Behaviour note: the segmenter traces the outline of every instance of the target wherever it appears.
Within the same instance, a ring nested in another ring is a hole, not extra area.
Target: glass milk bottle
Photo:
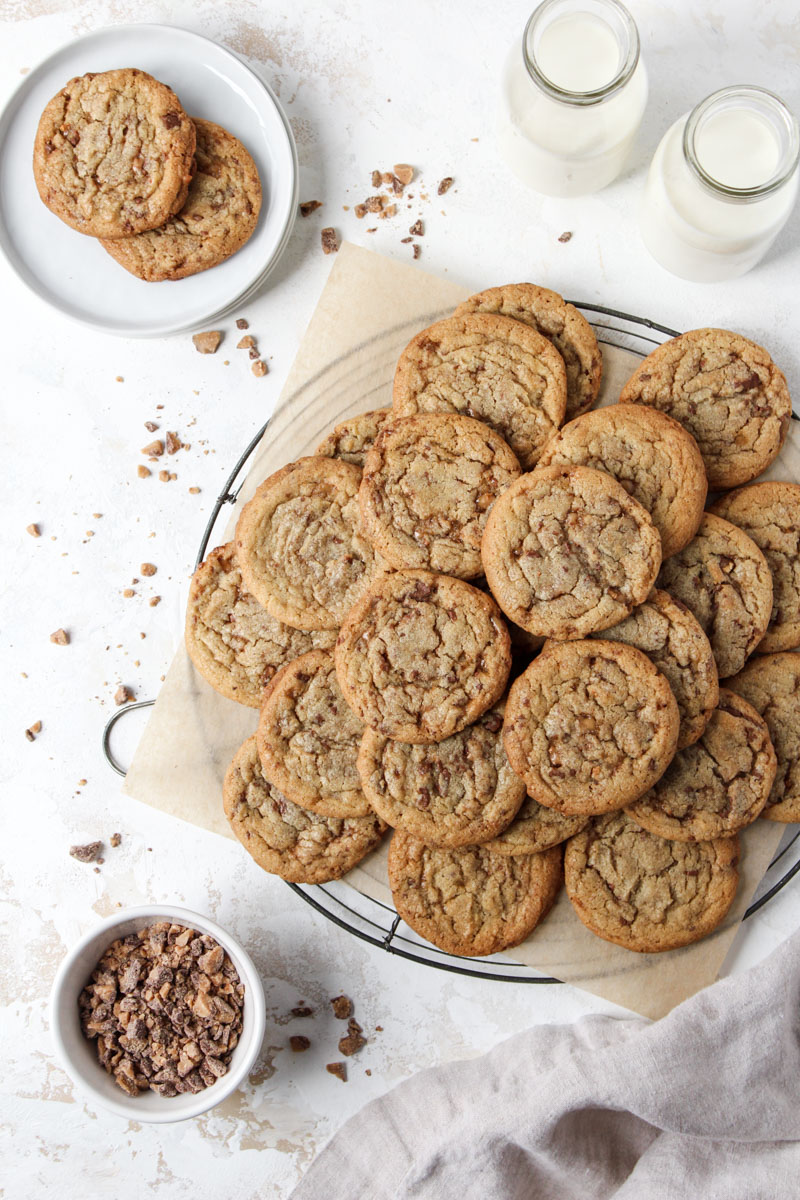
[[[642,237],[652,256],[673,274],[697,282],[721,281],[744,274],[760,260],[789,217],[797,198],[800,139],[797,121],[779,98],[763,88],[734,85],[712,94],[672,125],[657,148],[648,175],[640,217]]]
[[[516,174],[536,191],[554,196],[575,196],[600,190],[619,175],[641,121],[647,100],[647,77],[640,53],[637,28],[626,8],[616,0],[544,0],[529,17],[521,43],[512,47],[505,68],[498,133],[501,153]]]

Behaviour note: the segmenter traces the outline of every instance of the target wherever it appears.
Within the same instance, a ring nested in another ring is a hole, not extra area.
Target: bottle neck
[[[638,30],[629,12],[618,0],[545,0],[532,13],[526,25],[522,40],[523,63],[532,82],[550,98],[562,104],[578,108],[601,104],[619,92],[631,79],[639,62],[640,48]]]

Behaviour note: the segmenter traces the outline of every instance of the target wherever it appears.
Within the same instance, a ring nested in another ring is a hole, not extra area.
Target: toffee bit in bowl
[[[352,1002],[346,995],[340,995],[330,1000],[335,1017],[339,1019],[346,1020],[352,1016],[353,1010]]]

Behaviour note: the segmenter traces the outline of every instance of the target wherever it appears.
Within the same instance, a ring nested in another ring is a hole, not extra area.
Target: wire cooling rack
[[[447,953],[420,938],[401,919],[393,907],[363,894],[341,880],[329,883],[312,885],[288,883],[293,892],[334,924],[366,942],[405,959],[457,974],[504,981],[542,985],[562,982],[500,955],[477,958],[466,958]],[[668,338],[679,336],[679,332],[651,320],[606,307],[577,301],[570,301],[587,317],[600,344],[614,346],[643,358]],[[787,829],[786,834],[757,891],[756,897],[744,914],[745,921],[764,906],[800,872],[800,858],[796,844],[800,838],[800,830]],[[271,424],[268,420],[258,431],[240,456],[214,505],[198,549],[195,568],[201,563],[225,506],[236,504],[246,476],[245,467]],[[102,746],[107,762],[120,775],[126,774],[113,755],[110,746],[111,733],[117,721],[131,711],[151,706],[155,701],[149,700],[129,705],[112,715],[103,731]],[[792,411],[793,420],[800,420],[800,414]]]

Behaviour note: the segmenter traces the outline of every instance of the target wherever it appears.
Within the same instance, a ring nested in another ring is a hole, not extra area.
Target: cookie
[[[321,883],[337,879],[344,875],[380,843],[386,827],[376,815],[340,819],[321,816],[297,806],[264,779],[258,755],[255,735],[245,741],[230,764],[224,781],[223,800],[225,814],[235,835],[262,869],[293,883]]]
[[[502,742],[502,705],[496,705],[466,729],[434,745],[412,745],[395,741],[367,728],[358,754],[358,768],[365,794],[372,807],[388,825],[403,830],[429,845],[457,847],[490,841],[510,824],[525,797],[525,784],[510,768]]]
[[[393,409],[398,416],[408,416],[420,412],[457,412],[485,422],[507,442],[526,471],[534,466],[543,447],[562,422],[566,404],[566,373],[563,360],[551,343],[532,328],[510,318],[483,313],[444,319],[417,334],[403,351],[397,364],[393,389]]]
[[[426,569],[468,579],[482,575],[481,539],[490,507],[501,492],[522,473],[516,457],[500,436],[480,421],[453,413],[424,413],[386,421],[366,458],[359,495],[362,529],[385,560],[395,569],[407,568]]]
[[[563,427],[545,447],[538,465],[579,465],[607,471],[649,512],[661,538],[662,558],[666,559],[687,544],[695,534],[702,518],[707,492],[707,481],[702,458],[695,439],[677,421],[657,410],[638,405],[618,404],[587,413]]]
[[[315,450],[316,455],[335,458],[351,463],[363,470],[366,455],[386,420],[392,413],[392,408],[385,408],[356,415],[341,422],[327,435]]]
[[[677,419],[697,439],[711,489],[730,489],[753,480],[775,459],[786,437],[792,408],[785,378],[765,349],[739,334],[713,328],[693,330],[664,343],[644,359],[622,389],[619,401],[653,406]]]
[[[364,727],[345,702],[337,682],[333,654],[314,649],[283,667],[270,684],[263,699],[256,737],[262,771],[268,781],[301,807],[329,817],[368,816],[371,808],[362,790],[356,763]]]
[[[631,950],[650,954],[673,949],[695,942],[712,932],[723,920],[735,896],[738,883],[739,842],[737,836],[696,843],[669,840],[650,834],[624,813],[613,813],[595,820],[567,843],[565,854],[565,880],[567,893],[580,920],[597,936]]]
[[[559,638],[585,637],[617,623],[646,599],[656,579],[661,561],[661,542],[650,515],[614,478],[593,468],[550,466],[520,477],[497,499],[489,515],[482,543],[483,568],[493,595],[510,620],[535,635]]]
[[[528,283],[521,283],[490,288],[470,297],[455,310],[455,316],[465,316],[476,312],[497,314],[520,321],[534,329],[551,342],[564,360],[567,380],[567,397],[565,419],[570,420],[591,408],[599,394],[603,365],[601,351],[591,326],[575,307],[567,302],[556,292]]]
[[[675,752],[679,727],[678,707],[665,678],[641,651],[622,643],[591,639],[550,644],[511,686],[506,704],[503,737],[511,768],[526,781],[528,793],[538,802],[567,815],[592,815],[623,808],[644,794],[664,772]]]
[[[699,741],[678,753],[661,778],[641,799],[626,809],[628,815],[648,831],[661,837],[678,841],[708,841],[729,836],[750,824],[759,816],[767,801],[776,774],[776,759],[766,724],[753,707],[732,691],[721,689],[718,706]]]
[[[738,672],[761,641],[766,631],[772,609],[772,579],[766,559],[756,544],[739,528],[718,516],[706,513],[692,543],[664,563],[658,577],[658,585],[683,602],[694,615],[711,643],[720,679],[724,679]]]
[[[44,108],[35,137],[33,163],[35,181],[42,202],[63,221],[81,233],[97,237],[122,238],[156,228],[184,206],[191,178],[196,140],[195,128],[172,90],[141,70],[120,69],[73,78]]]
[[[337,674],[344,697],[363,722],[376,732],[399,741],[417,744],[440,742],[471,724],[498,701],[505,689],[510,667],[510,639],[494,600],[462,580],[423,571],[400,571],[382,576],[347,615],[338,638],[335,653]]]
[[[760,815],[767,819],[780,822],[800,822],[800,653],[781,653],[755,658],[738,674],[727,682],[728,687],[743,697],[763,718],[766,723],[777,758],[777,771],[767,805]]]
[[[481,846],[453,849],[431,847],[401,831],[395,832],[390,843],[388,865],[389,881],[397,913],[416,933],[449,954],[484,957],[521,943],[550,911],[563,879],[560,847],[539,854],[511,856],[494,854]]]
[[[492,853],[510,855],[539,853],[562,843],[585,827],[591,818],[584,816],[567,816],[540,804],[528,795],[513,820],[503,832],[485,845]]]
[[[263,482],[241,512],[236,528],[236,554],[246,587],[273,616],[299,629],[326,629],[338,627],[348,611],[386,568],[362,533],[359,526],[358,495],[361,473],[355,465],[324,457],[308,457],[287,465]]]
[[[785,482],[765,481],[729,493],[712,506],[711,511],[742,529],[762,551],[770,569],[773,586],[772,611],[766,633],[756,648],[758,653],[769,653],[793,649],[800,644],[800,485]]]
[[[179,280],[214,267],[227,259],[243,246],[255,230],[261,206],[262,193],[258,172],[253,159],[239,140],[220,126],[194,117],[196,133],[195,171],[184,206],[158,228],[126,238],[101,239],[101,244],[113,258],[132,274],[145,281]]]
[[[312,649],[334,649],[336,630],[301,631],[288,626],[270,615],[247,590],[243,583],[237,562],[233,543],[228,543],[211,551],[192,576],[185,625],[185,644],[193,664],[208,683],[227,698],[255,708],[260,706],[263,689],[284,664]]]

